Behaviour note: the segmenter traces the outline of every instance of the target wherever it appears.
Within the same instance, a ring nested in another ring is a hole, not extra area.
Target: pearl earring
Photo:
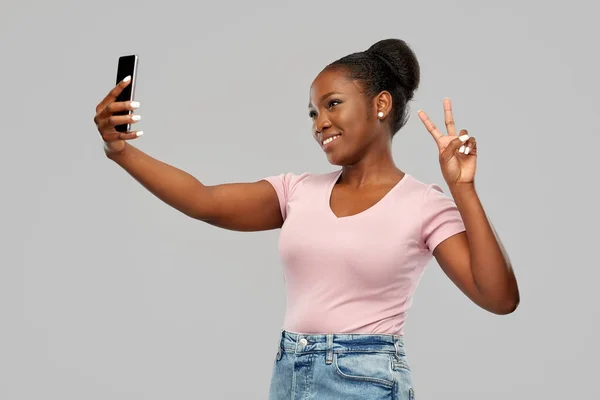
[[[377,115],[378,115],[379,118],[383,118],[384,114],[384,113],[380,111]]]

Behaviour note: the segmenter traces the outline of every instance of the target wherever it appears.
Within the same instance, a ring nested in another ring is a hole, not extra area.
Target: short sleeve
[[[281,213],[284,222],[287,216],[287,204],[293,196],[300,183],[311,174],[307,172],[300,174],[288,173],[262,178],[269,182],[274,188],[277,194],[279,201]]]
[[[432,184],[428,186],[424,196],[422,210],[422,241],[431,253],[441,242],[450,237],[465,230],[464,222],[453,199],[447,196],[438,185]]]

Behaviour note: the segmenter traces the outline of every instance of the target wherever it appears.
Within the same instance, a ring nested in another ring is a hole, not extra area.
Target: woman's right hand
[[[131,82],[129,76],[116,85],[108,94],[97,106],[94,121],[101,136],[104,142],[104,150],[107,155],[113,155],[122,151],[125,147],[125,141],[137,138],[142,135],[143,131],[119,132],[115,130],[115,126],[125,124],[130,124],[138,122],[140,117],[134,114],[122,115],[114,115],[115,112],[133,110],[139,108],[139,103],[127,101],[123,102],[116,102],[117,97]]]

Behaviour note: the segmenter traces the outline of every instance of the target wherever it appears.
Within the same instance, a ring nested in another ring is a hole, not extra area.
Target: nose
[[[315,134],[317,135],[321,133],[326,129],[330,127],[331,127],[331,123],[327,117],[325,113],[323,113],[317,117],[315,121]]]

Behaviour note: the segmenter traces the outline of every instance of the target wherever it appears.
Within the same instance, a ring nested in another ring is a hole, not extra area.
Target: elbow
[[[498,315],[507,315],[513,313],[518,308],[520,301],[519,295],[518,294],[508,301],[503,302],[503,303],[498,305],[491,310],[490,311]]]

